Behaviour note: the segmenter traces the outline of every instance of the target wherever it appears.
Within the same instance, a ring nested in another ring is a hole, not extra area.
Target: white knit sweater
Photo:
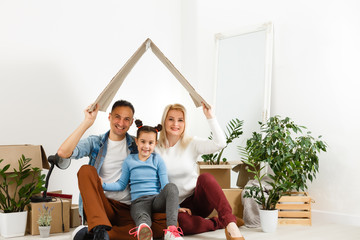
[[[205,154],[213,153],[223,148],[226,144],[226,140],[224,132],[220,127],[215,117],[212,119],[208,119],[208,123],[213,134],[213,138],[212,140],[195,137],[189,143],[186,148],[182,148],[179,140],[173,147],[167,148],[161,148],[157,147],[156,150],[163,158],[167,167],[169,182],[176,184],[179,190],[179,204],[181,202],[193,194],[196,184],[198,176],[198,167],[196,161],[199,156]]]

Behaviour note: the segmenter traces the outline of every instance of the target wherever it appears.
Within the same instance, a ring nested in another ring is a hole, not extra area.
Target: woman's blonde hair
[[[186,110],[184,106],[176,103],[177,104],[171,104],[166,106],[163,113],[161,121],[161,125],[164,126],[162,130],[163,131],[160,131],[159,141],[158,143],[159,147],[163,148],[167,148],[169,147],[169,143],[166,134],[165,123],[167,115],[170,110],[175,110],[180,111],[183,113],[184,117],[184,121],[185,127],[184,125],[184,130],[180,137],[180,141],[181,147],[185,148],[188,144],[191,139],[185,135],[186,129]]]

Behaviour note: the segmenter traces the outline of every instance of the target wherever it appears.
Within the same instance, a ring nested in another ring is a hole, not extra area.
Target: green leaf
[[[246,140],[246,145],[240,149],[241,160],[252,168],[247,171],[255,175],[254,179],[258,181],[263,181],[267,175],[271,180],[267,182],[274,188],[271,190],[259,189],[258,193],[267,192],[270,196],[266,201],[260,194],[256,196],[254,191],[251,196],[261,203],[264,208],[273,208],[281,195],[286,191],[299,190],[303,190],[307,189],[307,183],[313,181],[319,169],[319,153],[326,150],[327,144],[319,140],[315,140],[311,135],[311,131],[306,131],[305,135],[302,130],[307,128],[296,124],[288,117],[282,118],[279,116],[273,116],[265,123],[260,123],[260,132],[253,132],[251,137]],[[266,165],[271,169],[268,173],[261,175],[259,171],[255,167],[260,163]]]
[[[0,186],[1,189],[0,194],[0,208],[5,212],[12,212],[23,211],[26,205],[30,203],[30,198],[35,194],[45,190],[44,183],[45,185],[45,175],[40,173],[40,168],[31,168],[31,159],[22,155],[18,162],[18,168],[14,169],[13,173],[7,175],[3,178],[4,182]],[[10,196],[9,191],[9,186],[11,186],[14,185],[15,192],[14,195]],[[23,185],[24,179],[32,179],[31,183],[24,184]],[[4,168],[0,169],[0,174],[4,172],[5,169],[8,169],[7,164]]]

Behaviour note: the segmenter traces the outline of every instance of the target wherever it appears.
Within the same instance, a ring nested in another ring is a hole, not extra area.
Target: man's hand
[[[181,212],[186,212],[190,215],[192,215],[191,210],[187,208],[179,208],[178,210],[179,214]]]
[[[84,111],[85,118],[84,121],[91,125],[93,124],[96,119],[98,111],[99,111],[99,106],[100,105],[96,104],[96,108],[92,111],[91,112],[89,111],[92,105],[89,105]]]
[[[58,150],[57,153],[61,158],[69,158],[72,154],[76,146],[85,132],[92,126],[96,118],[99,109],[99,105],[97,103],[95,110],[91,112],[87,110],[92,106],[87,107],[84,111],[85,118],[84,119],[81,123],[75,130],[62,144]]]

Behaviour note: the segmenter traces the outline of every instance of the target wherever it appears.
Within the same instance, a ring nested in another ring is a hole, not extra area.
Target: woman
[[[202,102],[204,112],[213,135],[212,140],[206,139],[201,139],[196,137],[190,138],[185,135],[186,121],[186,111],[183,105],[178,104],[168,105],[164,111],[161,124],[165,127],[160,133],[159,143],[156,149],[161,155],[165,162],[168,172],[169,181],[176,184],[179,190],[179,200],[180,206],[178,218],[179,224],[185,234],[195,234],[220,229],[225,227],[225,232],[227,240],[244,240],[236,223],[236,218],[232,213],[232,209],[221,188],[215,179],[211,174],[205,173],[199,176],[196,162],[198,157],[203,154],[207,154],[215,152],[226,146],[226,138],[216,119],[213,115],[211,109],[206,107]],[[210,219],[205,219],[214,209],[218,210],[219,218],[215,217]]]

